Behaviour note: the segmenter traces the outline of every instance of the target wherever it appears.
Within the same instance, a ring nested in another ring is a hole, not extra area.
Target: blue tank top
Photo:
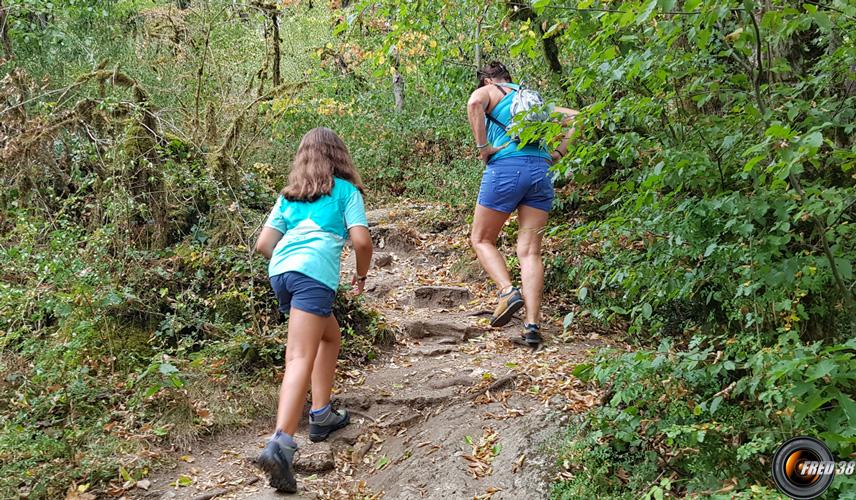
[[[535,144],[529,144],[518,149],[520,145],[518,142],[513,142],[506,132],[501,126],[486,118],[486,129],[488,142],[495,147],[508,143],[506,147],[496,153],[490,158],[489,163],[496,161],[503,158],[519,156],[538,156],[550,160],[551,156],[546,149]],[[510,109],[515,90],[508,90],[518,88],[518,84],[507,83],[502,85],[507,93],[491,111],[491,115],[498,121],[507,125],[511,123],[512,119]]]

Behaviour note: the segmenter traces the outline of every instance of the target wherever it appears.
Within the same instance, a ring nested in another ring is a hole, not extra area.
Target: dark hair
[[[485,79],[490,78],[496,80],[503,79],[510,82],[512,79],[511,75],[507,68],[499,61],[492,61],[480,69],[477,70],[478,86],[479,88],[485,86]]]
[[[364,193],[364,187],[360,176],[354,165],[346,146],[339,136],[329,128],[319,127],[311,130],[305,134],[300,143],[288,179],[288,184],[282,189],[281,193],[288,201],[312,201],[331,193],[335,177],[349,181]]]

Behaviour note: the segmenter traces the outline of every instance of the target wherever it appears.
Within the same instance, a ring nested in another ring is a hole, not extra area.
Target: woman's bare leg
[[[517,245],[517,254],[521,265],[522,293],[524,298],[526,323],[540,323],[540,310],[544,279],[544,268],[541,253],[541,246],[543,235],[543,231],[547,221],[548,212],[528,206],[520,205],[518,211],[519,231]]]
[[[286,365],[280,392],[276,425],[276,429],[293,436],[297,429],[303,411],[307,388],[321,340],[325,332],[329,318],[316,315],[291,307],[288,325],[288,339],[286,353]]]
[[[487,208],[477,204],[475,211],[470,239],[473,248],[482,266],[501,291],[505,290],[512,285],[509,273],[507,269],[505,259],[496,248],[496,240],[503,225],[508,218],[510,214]]]

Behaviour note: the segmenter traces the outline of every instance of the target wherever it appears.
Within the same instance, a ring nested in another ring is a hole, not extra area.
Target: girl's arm
[[[273,251],[276,245],[283,236],[283,233],[271,227],[264,226],[256,242],[255,248],[256,252],[262,254],[265,258],[270,259]]]
[[[351,284],[355,286],[357,294],[361,294],[363,291],[372,256],[373,249],[371,237],[367,227],[361,225],[357,225],[351,227],[348,231],[350,239],[356,255],[356,274],[352,279]]]
[[[280,241],[287,229],[287,225],[283,216],[282,205],[285,200],[283,196],[279,195],[268,217],[256,242],[255,250],[266,258],[271,259],[273,251],[278,242]]]

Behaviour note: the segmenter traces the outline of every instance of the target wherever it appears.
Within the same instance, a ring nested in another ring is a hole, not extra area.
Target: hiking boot
[[[258,466],[269,475],[270,479],[269,484],[279,492],[293,493],[297,492],[297,485],[293,467],[294,455],[297,450],[297,446],[290,446],[284,442],[284,437],[276,434],[267,444],[257,460]]]
[[[310,415],[309,435],[312,442],[317,442],[324,441],[331,433],[348,425],[350,420],[348,410],[331,410],[321,421]]]
[[[542,344],[543,340],[540,334],[540,328],[538,324],[524,324],[524,329],[520,336],[515,337],[512,341],[516,344],[536,348]]]
[[[511,319],[514,314],[523,307],[524,302],[519,289],[513,286],[509,291],[503,294],[501,291],[499,294],[499,302],[495,311],[490,320],[490,327],[500,327],[506,325]]]

